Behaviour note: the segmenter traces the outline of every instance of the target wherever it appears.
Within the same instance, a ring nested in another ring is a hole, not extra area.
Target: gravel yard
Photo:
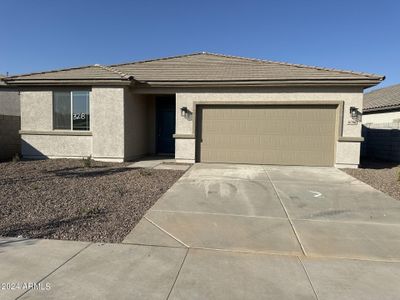
[[[346,173],[368,184],[376,189],[381,191],[385,193],[398,200],[400,200],[400,183],[399,179],[400,165],[395,164],[387,162],[377,161],[362,161],[361,165],[359,169],[341,169]]]
[[[59,159],[53,160],[10,162],[0,163],[0,236],[15,236],[100,242],[121,242],[158,198],[168,190],[179,178],[185,172],[172,170],[134,169],[127,168],[125,164],[117,164],[93,162],[91,168],[84,168],[82,160],[73,160]]]

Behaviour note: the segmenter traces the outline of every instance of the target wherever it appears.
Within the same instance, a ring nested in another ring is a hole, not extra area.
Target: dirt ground
[[[0,163],[0,236],[15,236],[100,242],[121,242],[147,211],[157,200],[163,194],[174,184],[184,172],[171,170],[135,169],[127,168],[125,164],[116,164],[93,162],[91,167],[84,167],[83,160],[74,160],[59,159],[53,160],[10,162]]]
[[[400,165],[396,163],[385,162],[381,161],[367,160],[362,161],[359,169],[341,169],[350,175],[389,195],[395,199],[400,200],[400,183],[399,179]]]

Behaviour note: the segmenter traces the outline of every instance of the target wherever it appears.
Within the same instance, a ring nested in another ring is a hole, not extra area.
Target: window
[[[89,104],[89,91],[81,91],[63,92],[53,92],[53,125],[54,129],[73,130],[90,130],[89,121],[90,121]]]
[[[71,96],[69,92],[54,92],[53,101],[53,111],[54,129],[66,129],[70,130],[71,128]]]
[[[72,100],[73,112],[72,116],[73,124],[73,130],[89,130],[89,93],[84,91],[82,92],[72,92]]]

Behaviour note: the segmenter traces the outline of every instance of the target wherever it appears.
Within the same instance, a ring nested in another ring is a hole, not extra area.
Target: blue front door
[[[175,132],[175,106],[176,108],[175,100],[175,96],[164,96],[156,98],[156,127],[157,132],[156,149],[158,154],[175,154],[175,141],[173,135]]]

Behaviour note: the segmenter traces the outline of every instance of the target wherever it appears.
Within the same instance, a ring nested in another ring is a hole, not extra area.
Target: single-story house
[[[193,54],[105,66],[94,65],[9,77],[5,79],[8,85],[18,87],[21,92],[21,119],[22,153],[25,158],[78,158],[92,155],[92,159],[120,162],[134,159],[147,154],[171,154],[179,162],[221,162],[289,165],[357,167],[359,163],[361,136],[360,114],[363,106],[363,90],[384,81],[384,76],[316,67],[200,52]]]
[[[364,94],[363,119],[363,124],[367,124],[388,123],[400,122],[400,84],[396,84],[385,88],[379,89]]]
[[[9,88],[3,80],[5,76],[0,75],[0,161],[7,160],[11,158],[20,152],[21,147],[19,129],[20,131],[20,108],[19,95],[18,91]]]

